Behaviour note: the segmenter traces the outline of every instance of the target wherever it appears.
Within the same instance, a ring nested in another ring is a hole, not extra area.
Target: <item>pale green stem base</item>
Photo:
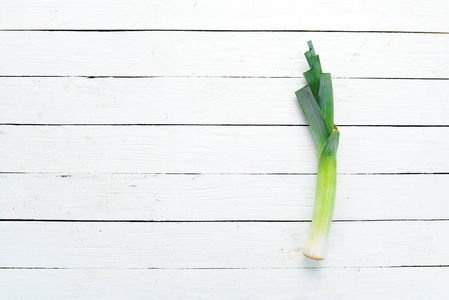
[[[336,155],[338,144],[339,132],[333,129],[333,133],[325,146],[319,160],[317,175],[317,187],[316,198],[310,233],[304,251],[304,255],[312,259],[321,260],[325,257],[326,244],[332,220],[336,190]],[[335,134],[335,137],[331,137]]]

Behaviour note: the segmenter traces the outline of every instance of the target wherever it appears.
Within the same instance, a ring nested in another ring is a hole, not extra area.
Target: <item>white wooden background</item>
[[[447,299],[449,295],[449,96],[449,4],[446,0],[298,1],[224,0],[220,1],[72,0],[1,0],[0,11],[0,299]],[[319,263],[305,258],[301,251],[310,223],[314,200],[316,161],[313,139],[293,92],[306,84],[301,75],[307,68],[304,56],[309,38],[313,40],[325,71],[333,73],[336,117],[341,132],[336,205],[327,258]]]

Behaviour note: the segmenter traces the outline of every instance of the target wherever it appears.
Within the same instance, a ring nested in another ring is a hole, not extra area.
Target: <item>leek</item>
[[[307,83],[307,85],[295,93],[314,137],[317,148],[318,157],[317,184],[316,197],[311,227],[304,251],[304,255],[310,258],[318,260],[324,259],[327,240],[332,220],[335,199],[336,187],[336,157],[340,134],[334,122],[334,114],[333,93],[330,73],[322,73],[321,65],[319,57],[315,52],[312,42],[308,42],[309,50],[304,54],[311,69],[303,73]]]

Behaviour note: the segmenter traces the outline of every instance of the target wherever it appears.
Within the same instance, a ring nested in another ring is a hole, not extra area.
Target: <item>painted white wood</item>
[[[449,268],[379,268],[332,269],[279,269],[269,270],[263,269],[219,270],[90,270],[0,270],[0,297],[10,299],[132,299],[264,299],[405,299],[445,299],[449,293],[448,279]]]
[[[361,267],[435,265],[449,265],[449,237],[447,233],[449,229],[449,222],[442,221],[422,222],[409,221],[405,222],[334,222],[332,225],[326,259],[322,261],[313,261],[303,256],[301,250],[307,237],[310,222],[274,223],[270,222],[252,223],[233,222],[205,223],[125,223],[21,222],[3,222],[1,225],[0,265],[4,267],[77,268],[275,268],[320,267]]]
[[[303,125],[307,123],[293,92],[306,84],[304,79],[288,78],[175,78],[171,77],[157,78],[100,78],[92,79],[71,77],[55,78],[6,77],[0,79],[0,123],[43,124],[299,124]],[[449,102],[446,97],[449,93],[449,80],[378,80],[346,79],[334,78],[333,83],[335,99],[335,124],[366,125],[449,125]]]
[[[280,0],[275,2],[266,0],[253,1],[247,0],[192,1],[98,0],[65,1],[49,0],[36,2],[29,0],[18,1],[8,0],[0,2],[0,28],[5,29],[207,29],[234,30],[251,29],[264,30],[268,29],[307,30],[355,30],[370,31],[374,30],[419,31],[449,31],[447,19],[448,1],[438,0],[421,1],[415,0],[402,1],[398,0],[389,1],[385,0],[360,2],[355,0],[331,1],[326,0],[310,1],[302,1]]]
[[[2,172],[88,172],[151,173],[314,173],[317,166],[315,145],[309,127],[238,126],[50,126],[0,126],[0,164]],[[445,138],[449,133],[449,127],[425,128],[341,127],[341,134],[338,158],[338,173],[349,173],[447,172],[449,168],[449,140]]]
[[[332,33],[323,32],[154,32],[0,32],[0,75],[41,75],[78,76],[83,75],[98,76],[252,76],[299,77],[308,67],[303,55],[307,48],[306,41],[313,40],[325,71],[337,77],[378,77],[449,78],[449,40],[445,34]]]
[[[383,0],[366,3],[350,0],[336,1],[245,0],[213,1],[75,0],[0,1],[0,123],[39,124],[78,124],[86,126],[0,126],[0,266],[0,299],[447,299],[449,228],[446,189],[449,175],[374,175],[365,173],[449,172],[449,128],[356,127],[360,125],[448,125],[449,41],[446,34],[368,33],[363,31],[449,32],[448,1]],[[293,92],[304,85],[301,73],[307,69],[303,54],[308,39],[313,39],[325,70],[333,73],[336,99],[336,123],[355,127],[341,126],[337,201],[326,261],[318,262],[308,260],[300,253],[310,225],[315,186],[316,154],[308,127],[279,127],[272,124],[306,125]],[[92,124],[258,124],[267,126],[87,126]],[[224,222],[228,220],[304,220],[299,222]],[[61,31],[26,31],[30,29],[87,29],[91,32]],[[63,222],[7,221],[3,219],[57,219]],[[183,220],[188,222],[141,222],[137,220]],[[88,76],[145,77],[139,78],[84,78]],[[94,32],[98,29],[125,29],[121,32]],[[251,173],[308,173],[303,175],[259,174]],[[75,222],[66,220],[104,220],[112,222]],[[228,30],[261,30],[266,32],[232,32]],[[302,32],[270,32],[266,30],[294,30]],[[126,29],[151,30],[131,32]]]
[[[0,174],[0,219],[57,219],[80,220],[215,220],[311,220],[315,194],[316,175],[212,175],[103,174]],[[449,175],[338,175],[338,182],[334,220],[423,219],[449,219],[445,189],[449,181]]]

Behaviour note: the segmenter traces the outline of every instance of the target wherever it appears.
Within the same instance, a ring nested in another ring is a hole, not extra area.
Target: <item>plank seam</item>
[[[275,32],[300,33],[339,33],[372,34],[423,34],[444,35],[449,34],[449,32],[443,31],[403,31],[385,30],[381,31],[377,30],[306,30],[294,29],[290,30],[282,29],[231,29],[141,29],[70,29],[57,29],[39,28],[37,29],[0,29],[0,32],[195,32],[232,33],[271,33]]]
[[[310,223],[312,220],[108,220],[94,219],[90,220],[70,219],[0,219],[0,222],[28,222],[51,223]],[[449,221],[449,219],[438,219],[375,219],[347,220],[333,220],[332,222],[340,223],[363,222],[444,222]]]
[[[173,173],[155,173],[121,172],[54,172],[38,172],[22,171],[18,172],[14,171],[0,171],[0,174],[11,175],[34,175],[38,174],[53,175],[58,175],[61,177],[70,177],[75,174],[97,174],[120,175],[155,175],[182,176],[189,175],[187,176],[196,175],[237,175],[264,176],[272,176],[274,175],[279,176],[289,176],[316,175],[318,174],[313,172],[309,173],[197,173],[193,172]],[[388,175],[399,175],[397,176],[406,175],[449,175],[449,172],[403,172],[401,173],[337,173],[337,175],[351,175],[362,176],[381,175],[379,176]]]
[[[74,267],[69,268],[65,267],[1,267],[0,265],[0,270],[277,270],[300,269],[373,269],[406,268],[448,268],[449,265],[389,265],[387,266],[372,266],[350,267],[286,267],[257,268],[221,267],[214,268],[214,267],[207,268],[203,267],[197,268],[158,268],[154,267],[140,268],[78,268]]]
[[[193,124],[183,123],[162,124],[140,123],[69,123],[65,124],[59,123],[0,123],[0,126],[55,126],[59,127],[66,126],[66,127],[73,126],[71,127],[80,126],[121,126],[125,127],[130,126],[142,127],[147,126],[156,126],[160,127],[167,126],[174,126],[197,127],[308,127],[308,124],[225,124]],[[338,127],[384,127],[407,128],[434,128],[432,127],[442,128],[449,127],[449,125],[433,124],[420,125],[408,124],[342,124],[338,124]]]
[[[98,79],[134,79],[157,78],[215,78],[238,79],[302,79],[305,77],[299,76],[250,76],[228,75],[213,75],[215,76],[207,75],[200,75],[196,76],[184,75],[175,75],[171,76],[159,75],[143,75],[139,76],[135,75],[94,75],[96,76],[88,75],[0,75],[0,78],[75,78]],[[358,76],[354,77],[340,76],[336,76],[331,79],[345,79],[368,80],[449,80],[449,77],[362,77]]]

